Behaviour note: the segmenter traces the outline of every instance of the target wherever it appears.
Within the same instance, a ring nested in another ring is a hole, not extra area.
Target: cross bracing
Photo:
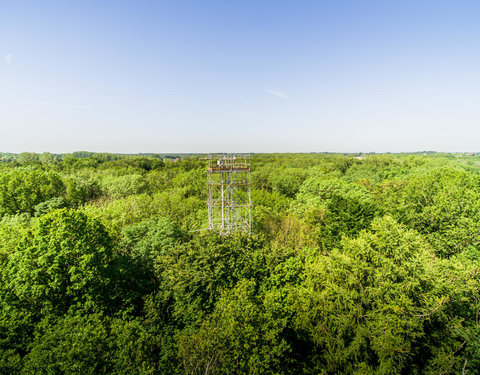
[[[223,234],[229,234],[236,231],[243,231],[251,234],[251,202],[250,155],[223,155],[219,156],[209,155],[207,168],[208,186],[208,195],[207,202],[208,206],[209,226],[209,230],[217,230]]]

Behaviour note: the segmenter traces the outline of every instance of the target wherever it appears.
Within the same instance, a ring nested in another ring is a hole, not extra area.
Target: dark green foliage
[[[99,222],[73,210],[62,209],[43,216],[39,220],[18,244],[17,249],[11,256],[4,277],[5,285],[16,304],[34,313],[43,315],[50,314],[58,316],[68,311],[82,309],[93,310],[105,308],[109,300],[111,271],[109,266],[112,256],[112,240]]]
[[[73,176],[70,176],[65,179],[66,189],[66,198],[70,206],[76,207],[80,205],[93,200],[97,198],[101,195],[101,189],[99,183],[95,180],[87,176],[77,175]]]
[[[262,255],[255,250],[262,245],[255,239],[242,235],[227,237],[214,235],[197,237],[181,246],[175,248],[166,254],[158,258],[157,271],[161,282],[160,289],[164,299],[172,301],[173,315],[182,322],[187,323],[193,322],[200,318],[204,312],[211,312],[222,291],[226,290],[234,286],[237,281],[243,278],[249,278],[260,277],[262,270]]]
[[[127,250],[134,258],[138,258],[149,264],[153,264],[158,256],[167,255],[177,242],[183,235],[181,228],[173,221],[169,218],[160,218],[143,221],[137,224],[133,224],[124,228],[122,232],[122,242],[121,246]]]
[[[254,207],[262,206],[267,207],[273,209],[277,212],[283,212],[288,209],[289,204],[289,200],[284,197],[278,193],[271,193],[264,190],[252,190],[252,202]]]
[[[85,151],[76,151],[72,153],[72,156],[76,158],[88,158],[94,155],[96,153]]]
[[[10,374],[19,373],[22,367],[23,356],[28,352],[28,348],[31,344],[33,336],[33,331],[37,320],[32,313],[23,309],[12,305],[14,304],[5,301],[3,297],[0,306],[1,310],[0,317],[0,374]],[[3,296],[5,293],[3,286],[0,290]]]
[[[162,349],[161,345],[163,338],[160,332],[153,333],[149,328],[145,326],[141,319],[128,320],[118,319],[113,319],[110,324],[111,339],[109,351],[111,356],[111,373],[118,374],[140,374],[144,375],[162,372],[161,358],[159,358],[159,353]]]
[[[360,230],[368,227],[377,212],[374,202],[367,199],[365,200],[353,194],[345,194],[345,195],[334,193],[331,197],[326,206],[326,211],[321,219],[319,228],[320,236],[319,242],[323,244],[323,248],[327,249],[333,245],[342,236],[355,236]]]
[[[11,163],[16,159],[16,155],[12,153],[6,153],[0,152],[0,159],[2,163]]]
[[[479,374],[480,332],[478,316],[480,309],[480,157],[472,154],[385,155],[293,154],[252,155],[253,235],[237,233],[226,237],[201,230],[207,227],[205,162],[195,155],[123,155],[80,151],[66,155],[23,153],[19,155],[0,153],[0,374],[417,374]]]
[[[282,358],[286,353],[287,345],[280,337],[283,326],[282,320],[272,319],[271,312],[262,300],[257,295],[255,281],[242,279],[230,290],[222,294],[210,318],[204,321],[200,328],[196,330],[186,330],[179,336],[179,354],[182,360],[183,367],[186,373],[257,374],[282,372]]]
[[[99,166],[100,165],[100,161],[96,158],[79,158],[72,156],[64,156],[61,165],[64,169],[71,170],[77,170],[95,168]]]
[[[37,217],[49,212],[55,209],[64,208],[68,206],[67,200],[63,197],[55,197],[57,198],[52,198],[48,200],[38,204],[34,207],[34,216]]]
[[[337,245],[342,236],[352,236],[357,234],[360,230],[368,227],[379,209],[375,205],[374,198],[365,187],[357,184],[347,183],[337,178],[311,177],[304,182],[296,199],[292,204],[291,208],[293,212],[305,216],[309,222],[317,226],[319,243],[322,249],[329,250]]]
[[[88,315],[67,315],[55,322],[46,321],[39,324],[33,343],[33,348],[24,360],[24,372],[39,374],[135,374],[140,375],[153,374],[158,370],[155,340],[152,340],[151,335],[138,319],[134,320],[111,319],[101,314],[90,314]]]
[[[31,352],[25,358],[24,371],[28,373],[43,374],[89,374],[110,373],[108,328],[106,327],[100,314],[91,314],[86,316],[79,315],[73,316],[67,315],[56,322],[45,322],[39,325],[39,330],[36,334]]]
[[[126,158],[118,160],[113,161],[109,161],[102,164],[102,168],[128,168],[135,169],[141,171],[148,171],[152,170],[161,169],[164,165],[163,161],[157,159],[149,158],[141,158],[138,157],[134,158]]]

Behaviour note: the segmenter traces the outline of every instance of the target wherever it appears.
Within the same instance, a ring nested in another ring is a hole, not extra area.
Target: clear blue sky
[[[141,152],[313,152],[328,151],[347,152],[436,150],[441,151],[480,151],[480,1],[443,0],[353,1],[184,0],[153,1],[52,1],[1,1],[0,11],[0,151],[68,152],[79,150],[134,153]]]

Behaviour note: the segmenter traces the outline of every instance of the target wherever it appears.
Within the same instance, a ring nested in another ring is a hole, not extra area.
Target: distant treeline
[[[63,154],[54,154],[47,152],[41,153],[23,152],[18,154],[12,153],[4,153],[0,152],[0,161],[5,162],[11,162],[16,161],[20,163],[42,163],[46,164],[54,162],[58,162],[68,157],[81,158],[94,158],[103,161],[109,161],[127,158],[144,157],[151,157],[159,159],[178,159],[195,156],[201,154],[164,154],[150,153],[128,154],[106,153],[98,153],[86,151],[75,151],[75,152]]]

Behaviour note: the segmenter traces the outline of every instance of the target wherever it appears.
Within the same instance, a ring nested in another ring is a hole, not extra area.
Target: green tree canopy
[[[108,304],[110,292],[109,288],[111,276],[110,262],[112,257],[112,241],[105,229],[99,222],[76,210],[61,209],[42,216],[18,244],[16,252],[11,254],[5,275],[5,284],[10,294],[10,298],[24,308],[35,313],[60,315],[70,310],[83,309],[89,310],[104,309]]]
[[[46,171],[28,168],[18,168],[6,171],[0,172],[0,216],[7,214],[15,214],[25,212],[34,215],[35,206],[52,198],[65,195],[65,186],[61,178],[56,172]]]
[[[419,234],[396,223],[392,218],[387,217],[373,221],[371,232],[364,231],[355,239],[344,239],[341,249],[333,251],[330,255],[317,257],[308,262],[304,285],[291,295],[291,300],[297,311],[297,329],[307,333],[315,346],[311,354],[313,361],[322,363],[328,373],[439,373],[461,363],[462,359],[457,350],[462,344],[463,339],[460,334],[464,319],[459,312],[467,312],[461,296],[479,289],[476,282],[470,279],[475,271],[473,267],[460,269],[444,265],[443,261],[437,259]],[[462,286],[456,286],[449,281],[453,276]],[[442,276],[449,271],[450,277]]]

